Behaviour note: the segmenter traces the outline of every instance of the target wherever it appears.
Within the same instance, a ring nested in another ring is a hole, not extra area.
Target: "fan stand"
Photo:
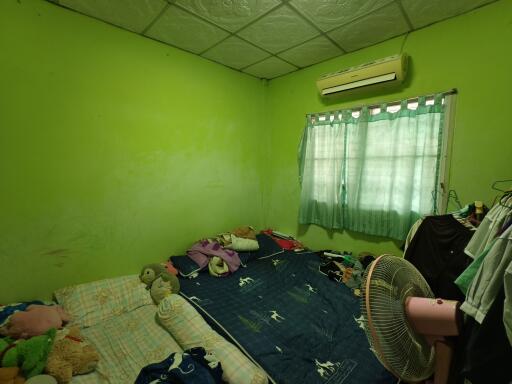
[[[414,330],[418,333],[424,336],[429,344],[434,346],[435,350],[435,362],[434,381],[428,380],[425,383],[432,384],[445,384],[448,382],[450,367],[454,349],[452,344],[444,336],[455,336],[459,334],[460,314],[459,307],[460,303],[456,301],[414,297],[410,297],[406,300],[405,307],[407,318]]]

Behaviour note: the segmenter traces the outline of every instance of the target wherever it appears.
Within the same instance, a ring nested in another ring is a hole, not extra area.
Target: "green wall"
[[[260,162],[261,155],[257,145],[263,120],[264,86],[260,80],[40,0],[1,0],[0,8],[0,302],[48,297],[55,288],[109,276],[137,273],[144,263],[162,260],[172,254],[182,254],[194,240],[244,224],[262,225]]]
[[[184,252],[195,239],[243,224],[267,226],[297,235],[311,248],[398,253],[397,244],[385,239],[297,225],[299,193],[296,157],[306,113],[427,94],[456,87],[459,91],[449,187],[456,189],[463,202],[480,199],[490,203],[495,193],[489,188],[493,180],[511,177],[510,125],[506,125],[512,55],[508,46],[512,38],[512,0],[502,0],[471,13],[410,33],[404,49],[412,56],[411,76],[403,89],[392,92],[376,92],[324,102],[319,98],[314,82],[321,74],[395,53],[400,49],[403,37],[364,49],[265,83],[206,60],[38,0],[2,0],[0,8],[0,302],[47,297],[57,287],[100,278],[138,272],[142,264]]]
[[[396,38],[377,45],[345,55],[274,80],[269,83],[266,99],[269,133],[269,153],[272,157],[264,192],[265,221],[281,231],[298,235],[309,246],[313,248],[399,253],[398,244],[384,238],[372,237],[352,232],[328,231],[316,226],[298,226],[297,221],[300,189],[297,179],[297,150],[307,113],[331,110],[374,102],[390,101],[457,88],[458,92],[450,174],[450,188],[455,188],[463,204],[479,199],[491,204],[495,193],[491,188],[492,181],[499,179],[512,178],[512,153],[510,146],[512,127],[509,116],[512,62],[512,52],[509,47],[512,40],[512,0],[502,0],[472,12],[411,33],[406,42],[404,51],[411,56],[411,74],[403,89],[392,92],[375,92],[340,98],[326,102],[320,99],[314,82],[321,74],[356,65],[399,52],[404,37]]]

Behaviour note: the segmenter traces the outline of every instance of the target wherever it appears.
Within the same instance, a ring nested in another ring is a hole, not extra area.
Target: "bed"
[[[265,243],[265,238],[259,238],[260,251],[240,254],[244,266],[230,276],[222,278],[212,277],[206,272],[196,272],[197,266],[186,257],[173,258],[183,271],[190,268],[187,278],[181,278],[181,294],[168,296],[157,306],[153,304],[149,293],[136,275],[108,279],[61,289],[55,292],[55,298],[72,316],[88,341],[96,347],[100,355],[100,361],[95,373],[73,377],[72,384],[107,383],[133,383],[143,366],[163,360],[172,353],[199,346],[215,352],[222,364],[225,381],[234,384],[292,383],[325,384],[389,384],[397,382],[380,364],[370,349],[362,325],[359,309],[359,299],[346,287],[329,279],[318,270],[321,260],[315,253],[284,251]]]
[[[136,274],[97,281],[59,289],[54,294],[57,301],[73,318],[72,323],[79,326],[85,339],[97,349],[100,359],[96,370],[89,374],[73,377],[72,384],[84,384],[101,383],[120,384],[133,383],[143,367],[166,359],[170,354],[197,347],[202,347],[214,354],[221,363],[224,381],[234,384],[264,384],[268,381],[265,372],[238,349],[210,327],[195,309],[180,295],[171,295],[163,300],[159,306],[154,305],[149,293]]]
[[[140,282],[137,275],[133,275],[103,280],[64,288],[56,291],[54,295],[56,299],[73,317],[73,323],[80,326],[82,334],[98,351],[101,359],[95,372],[86,375],[74,376],[72,380],[72,384],[113,383],[133,383],[140,370],[144,366],[164,359],[173,352],[182,352],[182,349],[170,333],[159,325],[155,320],[157,308],[153,303],[147,291]]]
[[[207,321],[234,343],[266,371],[271,381],[277,383],[317,383],[358,384],[395,383],[396,379],[388,373],[378,361],[370,349],[362,325],[359,308],[359,299],[345,286],[330,280],[318,270],[321,260],[315,253],[266,249],[254,254],[240,254],[245,266],[229,277],[220,278],[212,277],[206,272],[192,273],[186,278],[181,279],[181,295],[194,305]],[[187,260],[173,258],[183,267]]]

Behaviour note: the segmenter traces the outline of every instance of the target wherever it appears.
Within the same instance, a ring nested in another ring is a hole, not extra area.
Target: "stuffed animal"
[[[19,374],[19,367],[3,367],[1,368],[0,369],[0,384],[21,384],[25,383],[25,379],[21,376]]]
[[[150,289],[151,296],[157,304],[165,297],[172,293],[176,294],[179,293],[180,285],[178,278],[174,275],[167,272],[165,266],[158,264],[150,264],[143,267],[140,277],[141,281],[147,285],[147,289]]]
[[[163,274],[168,273],[166,267],[160,264],[148,264],[143,267],[140,276],[139,276],[142,282],[146,285],[148,289],[150,288],[152,283],[157,279],[159,275]]]
[[[171,294],[175,294],[179,293],[180,289],[180,284],[178,279],[176,276],[166,273],[160,275],[157,279],[153,281],[150,290],[151,296],[157,305],[163,299]]]
[[[94,370],[98,364],[99,356],[94,347],[83,340],[78,327],[69,327],[59,332],[48,357],[46,368],[46,372],[56,378],[59,384],[67,383],[71,381],[73,375],[85,374]]]
[[[56,332],[53,327],[43,335],[35,336],[27,340],[15,340],[8,338],[0,339],[0,356],[2,354],[1,367],[20,367],[24,377],[28,378],[40,374],[44,369]]]
[[[63,324],[70,321],[70,317],[60,306],[56,305],[49,306],[43,305],[29,305],[25,311],[19,311],[11,315],[6,325],[1,332],[4,336],[15,338],[24,338],[24,339],[45,334],[49,329],[53,328],[62,329]]]

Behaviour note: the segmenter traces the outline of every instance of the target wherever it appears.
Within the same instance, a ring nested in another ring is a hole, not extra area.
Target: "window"
[[[346,110],[309,115],[299,151],[301,190],[301,199],[299,222],[303,224],[314,223],[328,228],[349,229],[371,234],[403,239],[411,225],[422,215],[440,211],[445,200],[440,185],[443,180],[447,154],[449,110],[453,104],[453,96],[436,95],[430,98],[422,97],[416,100],[405,100],[398,104],[362,108],[358,110]]]

